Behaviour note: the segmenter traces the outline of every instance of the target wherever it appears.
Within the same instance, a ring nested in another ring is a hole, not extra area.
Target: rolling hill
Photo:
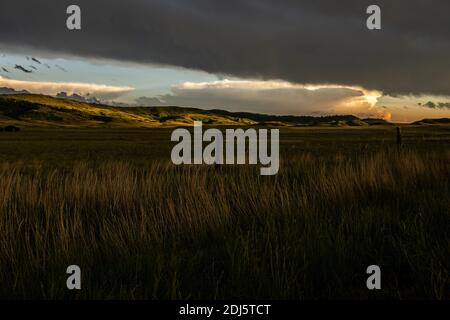
[[[450,118],[441,118],[437,119],[425,119],[412,123],[415,125],[428,125],[445,124],[450,124]]]
[[[22,127],[160,127],[187,126],[192,125],[194,121],[201,121],[206,125],[236,125],[251,126],[255,125],[278,126],[356,126],[385,125],[390,123],[379,119],[360,119],[352,115],[318,117],[306,116],[279,116],[240,112],[236,113],[220,110],[205,110],[193,108],[173,107],[117,107],[76,101],[41,95],[27,94],[20,94],[16,95],[0,95],[0,125],[14,125]]]

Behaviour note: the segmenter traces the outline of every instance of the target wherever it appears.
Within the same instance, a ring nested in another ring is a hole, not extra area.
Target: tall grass
[[[324,162],[309,154],[284,158],[278,176],[261,177],[257,167],[220,167],[190,166],[178,167],[160,162],[153,162],[144,167],[122,162],[105,161],[100,163],[80,162],[66,168],[49,167],[42,163],[3,162],[0,168],[0,297],[5,298],[195,299],[250,298],[289,299],[322,298],[417,298],[450,299],[450,154],[440,153],[421,154],[407,150],[400,152],[378,152],[353,160],[343,155],[337,155]],[[366,267],[374,263],[382,268],[382,290],[374,292],[366,289]],[[73,263],[82,268],[82,291],[66,290],[66,267]]]

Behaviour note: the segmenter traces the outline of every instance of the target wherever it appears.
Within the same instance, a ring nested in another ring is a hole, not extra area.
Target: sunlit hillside
[[[352,115],[342,115],[318,117],[306,116],[279,116],[239,112],[235,113],[221,110],[204,110],[200,109],[169,106],[165,107],[119,107],[81,102],[41,95],[25,94],[0,96],[0,125],[16,125],[20,127],[124,127],[136,128],[169,127],[191,125],[196,121],[201,121],[206,125],[234,125],[247,126],[252,125],[275,126],[313,126],[358,127],[374,125],[384,125],[390,124],[381,119],[361,119]]]
[[[0,124],[14,124],[24,126],[29,126],[94,127],[100,126],[105,127],[147,127],[170,126],[188,125],[196,121],[202,121],[206,124],[225,125],[254,125],[255,121],[247,119],[212,114],[198,109],[170,107],[159,108],[131,107],[127,108],[93,104],[86,103],[40,95],[11,95],[7,96],[0,96]]]

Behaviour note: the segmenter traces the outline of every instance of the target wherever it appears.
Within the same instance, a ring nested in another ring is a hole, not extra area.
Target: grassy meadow
[[[73,299],[365,299],[450,299],[450,126],[403,126],[403,145],[399,148],[395,142],[395,127],[320,128],[316,127],[281,129],[280,172],[275,176],[259,176],[259,166],[175,166],[170,163],[170,128],[143,129],[26,129],[16,133],[0,132],[0,298]],[[72,264],[80,265],[82,272],[82,291],[69,291],[66,287],[66,267]],[[366,288],[366,268],[374,263],[382,269],[382,290],[370,291]]]

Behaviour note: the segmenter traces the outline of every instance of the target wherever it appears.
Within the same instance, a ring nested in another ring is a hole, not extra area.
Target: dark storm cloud
[[[375,1],[359,0],[337,1],[327,0],[288,1],[272,0],[129,0],[125,1],[87,0],[68,1],[64,0],[15,1],[1,0],[0,5],[0,42],[8,48],[25,48],[48,52],[143,63],[158,63],[195,69],[220,74],[271,79],[281,79],[297,83],[328,83],[363,86],[370,89],[379,89],[391,94],[450,94],[450,24],[448,19],[450,0],[400,0],[396,1],[380,0]],[[382,31],[368,31],[365,25],[367,5],[377,3],[382,9]],[[82,31],[68,31],[65,26],[67,6],[74,3],[80,5],[82,12]]]
[[[423,103],[425,104],[420,103],[417,105],[431,109],[449,109],[450,111],[450,103],[448,102],[434,102],[430,101],[426,103]]]
[[[32,73],[32,71],[27,69],[20,65],[18,65],[16,64],[14,68],[21,71],[25,73]]]

